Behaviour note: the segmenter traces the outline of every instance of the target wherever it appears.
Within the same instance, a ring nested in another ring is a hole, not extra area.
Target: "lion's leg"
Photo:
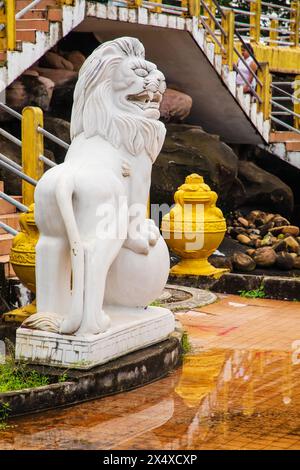
[[[100,239],[94,241],[85,247],[85,281],[83,319],[81,326],[77,334],[97,334],[106,330],[109,326],[110,320],[103,310],[103,304],[105,289],[107,275],[110,267],[120,250],[124,240],[120,239]]]
[[[36,277],[37,299],[37,312],[43,312],[54,313],[60,316],[65,316],[70,308],[71,286],[71,270],[70,263],[69,246],[67,241],[60,238],[41,235],[36,248]]]

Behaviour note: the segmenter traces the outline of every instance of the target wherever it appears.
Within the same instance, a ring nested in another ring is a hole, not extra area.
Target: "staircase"
[[[84,19],[85,5],[85,0],[42,0],[34,2],[34,6],[23,14],[20,12],[25,8],[32,4],[33,0],[12,0],[6,0],[6,9],[0,7],[0,18],[4,18],[2,23],[7,27],[1,31],[2,37],[0,37],[0,92],[4,89],[31,66],[63,37],[66,35]],[[16,9],[9,15],[14,17],[14,23],[9,27],[7,23],[6,13],[9,5],[14,5]],[[21,15],[20,19],[17,15]]]
[[[7,233],[4,229],[0,227],[0,269],[3,265],[4,269],[4,273],[6,278],[10,278],[16,276],[11,265],[9,262],[9,256],[12,245],[13,235]],[[0,198],[0,222],[5,224],[18,231],[20,230],[19,219],[19,214],[16,210],[16,207],[4,200]],[[0,191],[4,193],[4,185],[3,181],[0,181]],[[13,196],[14,199],[22,203],[22,196]],[[2,268],[0,272],[3,272]]]

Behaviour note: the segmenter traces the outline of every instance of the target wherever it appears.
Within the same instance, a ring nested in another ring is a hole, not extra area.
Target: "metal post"
[[[278,37],[279,36],[278,31],[279,27],[279,23],[278,19],[273,19],[271,20],[270,29],[270,36],[269,34],[270,41],[270,45],[274,44],[277,45]]]
[[[6,14],[6,28],[7,46],[7,50],[11,51],[16,49],[16,30],[15,9],[15,1],[10,0],[6,0],[5,4]]]
[[[194,17],[199,17],[200,15],[200,1],[198,0],[181,0],[181,4],[182,8],[184,8],[188,7],[189,12],[189,16]]]
[[[255,2],[251,2],[250,5],[250,13],[254,13],[254,14],[250,16],[250,38],[251,42],[256,42],[257,44],[260,40],[261,26],[261,11],[262,7],[261,4],[261,0],[256,0]]]
[[[38,126],[43,127],[43,113],[41,109],[37,107],[24,107],[22,114],[22,164],[24,173],[38,181],[44,173],[44,165],[39,156],[44,153],[43,135],[37,131]],[[34,187],[23,180],[22,187],[23,203],[28,206],[34,202]]]
[[[299,102],[300,96],[300,75],[298,75],[295,77],[294,86],[294,92],[293,97],[296,99],[293,99],[294,109],[294,113],[300,115],[300,100]],[[298,116],[294,116],[294,127],[299,130],[300,128],[300,120]]]
[[[261,103],[258,103],[258,108],[263,114],[264,120],[270,119],[271,109],[271,76],[268,63],[261,63],[261,67],[258,69],[257,74],[259,80],[257,84],[257,93],[261,100]]]
[[[291,16],[290,18],[292,22],[290,23],[291,27],[291,31],[290,40],[293,44],[295,47],[299,46],[299,37],[300,17],[300,4],[299,0],[298,0],[291,2]]]
[[[226,10],[222,19],[222,26],[226,34],[226,37],[223,33],[221,37],[222,45],[226,51],[225,58],[224,62],[228,65],[230,71],[233,70],[234,58],[234,38],[235,18],[235,14],[233,10]]]

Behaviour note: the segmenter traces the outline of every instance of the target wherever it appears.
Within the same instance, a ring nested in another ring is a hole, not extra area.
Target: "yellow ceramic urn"
[[[21,231],[14,237],[10,257],[10,262],[12,265],[16,275],[21,281],[31,292],[35,293],[36,289],[35,280],[35,248],[39,237],[39,233],[34,221],[34,204],[30,204],[28,212],[21,214],[20,219],[20,223]],[[13,310],[4,314],[4,320],[7,321],[22,322],[30,315],[36,312],[35,300],[34,302],[24,307]]]
[[[226,231],[226,223],[221,210],[216,207],[217,196],[216,192],[212,191],[208,185],[204,183],[203,177],[197,174],[192,174],[186,177],[185,183],[179,187],[174,197],[175,205],[168,214],[163,217],[162,224],[162,233],[170,249],[182,258],[180,262],[171,269],[171,274],[180,276],[183,275],[189,275],[212,276],[217,278],[229,270],[216,268],[209,263],[208,258],[219,246],[223,239]]]

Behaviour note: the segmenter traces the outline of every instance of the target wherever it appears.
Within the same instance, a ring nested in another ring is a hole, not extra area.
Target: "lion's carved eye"
[[[136,75],[138,75],[140,77],[146,77],[148,75],[148,71],[146,69],[140,68],[136,68],[134,71]]]

